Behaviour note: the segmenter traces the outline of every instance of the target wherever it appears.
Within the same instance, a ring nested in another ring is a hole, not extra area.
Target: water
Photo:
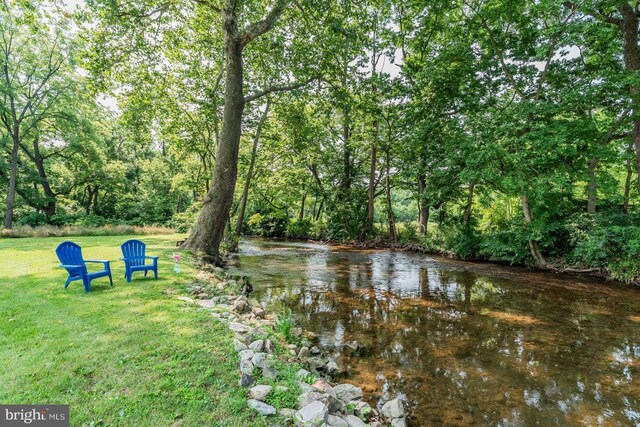
[[[362,386],[372,405],[387,397],[404,396],[414,425],[571,425],[640,426],[640,290],[604,282],[485,264],[465,263],[427,255],[381,250],[360,250],[319,244],[250,239],[241,242],[240,253],[230,260],[231,270],[251,277],[256,297],[271,308],[290,307],[303,328],[317,333],[321,344],[340,344],[354,339],[366,345],[370,352],[364,357],[341,356],[341,361],[352,370],[347,381]]]

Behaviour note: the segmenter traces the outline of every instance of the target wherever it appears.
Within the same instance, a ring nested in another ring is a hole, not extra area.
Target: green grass
[[[246,391],[238,387],[237,357],[231,347],[231,332],[209,314],[170,295],[172,291],[180,292],[194,269],[181,260],[183,274],[176,276],[170,256],[180,235],[144,236],[150,254],[160,256],[159,279],[145,278],[139,272],[130,285],[125,282],[119,246],[128,236],[94,237],[78,237],[71,239],[82,246],[85,259],[111,259],[115,288],[110,287],[106,278],[93,280],[91,293],[85,294],[80,282],[73,282],[66,291],[63,287],[67,272],[59,267],[53,250],[64,238],[0,239],[0,388],[0,402],[7,404],[69,404],[72,426],[231,426],[266,425],[266,420],[252,415],[246,408]]]

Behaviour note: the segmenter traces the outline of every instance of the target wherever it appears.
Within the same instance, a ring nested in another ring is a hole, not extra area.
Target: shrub
[[[286,229],[286,237],[291,238],[301,239],[305,238],[309,238],[311,233],[312,225],[311,221],[307,219],[297,220],[299,219],[295,219],[290,221]]]

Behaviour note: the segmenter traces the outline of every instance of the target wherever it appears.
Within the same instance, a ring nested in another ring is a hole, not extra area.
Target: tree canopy
[[[239,234],[349,241],[402,243],[470,259],[483,259],[555,269],[602,272],[631,282],[639,276],[640,229],[638,206],[640,195],[640,50],[637,43],[640,2],[591,0],[584,2],[481,0],[256,1],[252,0],[89,0],[74,9],[57,2],[4,0],[0,4],[0,192],[5,226],[49,224],[163,224],[191,234],[184,246],[219,264],[221,247],[233,250]]]

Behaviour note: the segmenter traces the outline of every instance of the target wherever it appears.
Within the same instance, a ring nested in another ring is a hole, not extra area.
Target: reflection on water
[[[251,276],[257,298],[273,308],[283,304],[291,308],[304,328],[317,333],[323,344],[339,344],[354,339],[371,349],[365,357],[342,357],[343,363],[351,367],[350,382],[362,386],[374,404],[381,397],[404,395],[417,425],[633,425],[640,426],[640,291],[610,284],[518,269],[458,262],[419,254],[388,251],[364,251],[328,245],[249,239],[240,244],[240,253],[230,261],[232,271]]]

